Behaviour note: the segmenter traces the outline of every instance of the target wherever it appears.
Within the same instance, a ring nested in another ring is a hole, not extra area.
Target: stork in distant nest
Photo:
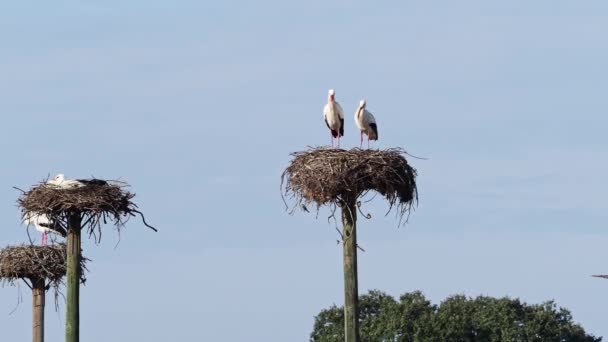
[[[368,148],[369,150],[369,140],[378,140],[378,131],[376,121],[374,116],[366,108],[366,100],[361,100],[358,108],[355,114],[355,120],[356,124],[360,131],[360,149],[362,146],[364,132],[367,136]]]
[[[343,110],[341,106],[335,99],[335,91],[331,88],[328,93],[328,103],[325,105],[323,113],[325,122],[330,131],[332,147],[334,147],[334,138],[338,138],[338,148],[340,148],[340,139],[344,134],[344,114]]]

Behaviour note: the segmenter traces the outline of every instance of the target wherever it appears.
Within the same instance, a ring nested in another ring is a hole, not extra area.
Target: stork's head
[[[335,93],[334,89],[330,89],[328,92],[329,99],[332,101],[333,101],[335,97]]]
[[[360,100],[359,107],[361,108],[365,108],[366,104],[366,101],[364,100]]]

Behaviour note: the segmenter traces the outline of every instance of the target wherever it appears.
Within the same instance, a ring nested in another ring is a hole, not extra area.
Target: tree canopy
[[[438,305],[434,305],[419,291],[404,294],[397,300],[381,291],[373,290],[359,298],[361,340],[365,342],[382,342],[386,341],[409,342],[489,342],[498,341],[591,342],[603,340],[586,333],[581,326],[573,322],[572,316],[569,310],[558,306],[552,300],[538,305],[524,303],[517,299],[481,296],[474,298],[468,298],[462,295],[451,296]],[[316,317],[310,340],[317,342],[344,341],[344,330],[343,309],[334,305],[322,311]]]

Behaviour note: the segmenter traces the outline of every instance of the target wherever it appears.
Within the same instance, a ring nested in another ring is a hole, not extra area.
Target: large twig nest
[[[383,150],[364,150],[356,148],[351,150],[320,148],[312,148],[306,151],[291,153],[294,157],[282,176],[283,194],[296,200],[296,207],[303,207],[307,204],[313,203],[319,206],[330,204],[340,204],[346,201],[355,201],[361,196],[370,191],[376,191],[382,195],[388,200],[390,208],[397,207],[401,215],[407,213],[418,198],[416,182],[416,170],[409,165],[405,157],[406,152],[398,148]]]
[[[66,273],[66,244],[57,244],[59,245],[41,246],[26,245],[16,246],[10,246],[0,250],[0,281],[13,284],[15,280],[22,279],[33,281],[40,279],[45,279],[48,286],[52,286],[57,289]],[[86,270],[86,258],[82,257],[80,261],[81,275],[81,282],[84,283],[85,279],[83,270]]]
[[[36,185],[29,191],[23,193],[17,201],[22,210],[22,218],[26,219],[34,215],[45,215],[67,230],[70,215],[80,215],[83,229],[87,229],[90,234],[94,234],[97,238],[101,238],[101,225],[111,221],[119,230],[131,216],[141,215],[143,221],[146,226],[156,231],[157,230],[147,224],[142,213],[137,210],[137,206],[132,200],[136,195],[124,189],[129,186],[123,182],[96,180],[87,180],[88,183],[84,186],[66,188],[50,185],[44,181]]]

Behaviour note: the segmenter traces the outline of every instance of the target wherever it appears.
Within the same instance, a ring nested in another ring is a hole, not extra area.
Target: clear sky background
[[[287,215],[279,193],[280,175],[294,151],[330,143],[321,110],[331,87],[347,113],[344,147],[356,146],[359,138],[353,120],[356,104],[363,97],[379,121],[380,148],[398,146],[430,160],[410,160],[419,172],[420,205],[401,229],[380,196],[365,208],[374,218],[360,221],[360,293],[376,288],[394,295],[421,289],[435,304],[451,294],[511,296],[533,303],[554,299],[591,333],[607,336],[608,280],[591,278],[591,274],[608,273],[607,187],[608,2],[603,0],[425,1],[142,1],[87,0],[46,2],[16,1],[3,3],[0,13],[0,152],[0,209],[2,246],[27,240],[15,202],[19,194],[12,186],[24,188],[60,171],[71,177],[121,178],[131,184],[140,208],[160,231],[154,234],[135,219],[128,224],[116,249],[118,236],[109,225],[99,246],[86,240],[83,252],[92,260],[87,284],[81,291],[81,335],[83,341],[306,341],[312,328],[314,315],[333,303],[342,304],[341,252],[334,226],[325,219],[328,213]],[[13,314],[20,289],[5,286],[0,292],[0,329],[5,340],[25,341],[31,336],[30,290],[21,285],[23,301]],[[63,339],[65,304],[57,314],[49,300],[46,323],[48,341]]]

